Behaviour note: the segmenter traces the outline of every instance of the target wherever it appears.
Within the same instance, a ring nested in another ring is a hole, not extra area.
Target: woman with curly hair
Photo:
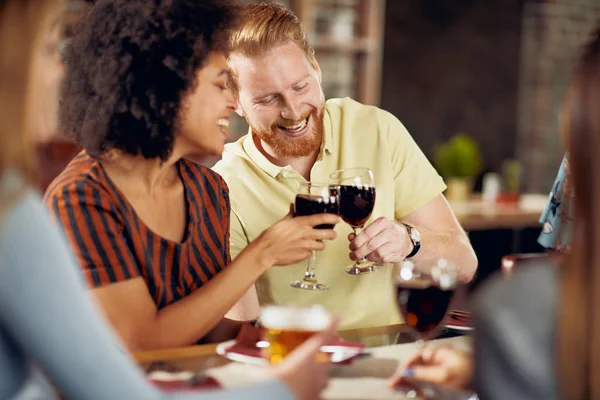
[[[39,196],[30,184],[35,176],[34,142],[43,141],[54,132],[56,124],[57,91],[62,72],[58,56],[59,34],[62,28],[63,4],[61,0],[0,0],[0,399],[56,399],[55,390],[44,377],[49,376],[64,398],[98,400],[129,399],[263,399],[268,398],[313,400],[327,383],[327,364],[317,362],[316,355],[321,345],[333,337],[334,327],[312,338],[275,368],[263,370],[260,374],[269,379],[255,385],[230,391],[195,393],[163,393],[148,382],[133,360],[118,347],[118,340],[100,314],[78,272],[78,267],[66,241],[53,224]],[[43,368],[43,374],[34,365]]]
[[[231,263],[229,252],[229,228],[230,208],[227,185],[218,174],[189,160],[222,153],[234,101],[227,87],[229,76],[226,61],[229,31],[235,24],[235,10],[224,1],[166,0],[100,0],[83,19],[65,54],[66,76],[61,95],[60,123],[62,131],[73,138],[84,149],[49,186],[44,199],[52,214],[63,227],[77,257],[87,281],[106,314],[130,350],[143,350],[190,345],[200,340],[215,341],[233,337],[240,323],[223,317],[245,294],[254,299],[254,281],[271,266],[295,263],[324,247],[322,241],[335,238],[334,230],[313,229],[319,224],[339,222],[336,215],[321,215],[298,218],[288,216],[268,229]]]

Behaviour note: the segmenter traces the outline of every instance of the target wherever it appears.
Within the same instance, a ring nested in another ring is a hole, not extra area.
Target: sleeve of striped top
[[[230,229],[231,207],[230,203],[229,190],[227,185],[223,179],[219,176],[221,184],[221,199],[220,204],[221,210],[221,214],[223,217],[221,221],[225,235],[225,259],[227,264],[231,264],[230,243]]]
[[[47,205],[55,220],[62,226],[80,265],[87,283],[92,287],[98,287],[134,278],[140,276],[139,269],[123,233],[127,223],[120,212],[119,208],[104,189],[92,182],[76,181],[55,189],[46,199]]]

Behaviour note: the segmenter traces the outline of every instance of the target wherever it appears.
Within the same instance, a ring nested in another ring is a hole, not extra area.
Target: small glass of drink
[[[332,321],[332,315],[321,306],[316,305],[311,307],[289,306],[266,306],[262,308],[259,319],[260,323],[265,329],[263,340],[259,342],[265,356],[272,365],[280,362],[291,352],[312,336],[326,329]]]
[[[418,342],[422,344],[426,341],[435,337],[445,316],[449,309],[457,284],[456,273],[454,267],[444,259],[439,259],[432,262],[426,262],[414,263],[408,260],[402,263],[395,278],[397,305],[406,323],[413,333]]]

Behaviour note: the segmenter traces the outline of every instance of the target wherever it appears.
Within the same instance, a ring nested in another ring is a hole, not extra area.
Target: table
[[[522,196],[518,203],[496,204],[487,204],[477,197],[465,202],[452,202],[451,206],[457,218],[465,230],[469,231],[480,230],[503,229],[516,229],[539,226],[539,219],[544,209],[548,199],[548,195],[544,194],[527,194]]]
[[[207,344],[178,348],[140,352],[135,353],[134,356],[143,368],[148,368],[159,362],[166,362],[174,368],[189,370],[199,370],[228,364],[229,362],[216,354],[216,344]],[[399,324],[381,327],[356,329],[338,332],[341,337],[347,340],[358,341],[364,342],[366,347],[372,347],[389,345],[399,343],[405,343],[413,341],[405,324]]]
[[[359,329],[339,332],[340,336],[349,340],[359,340],[370,344],[381,343],[376,347],[370,347],[365,350],[366,354],[349,365],[336,365],[331,370],[329,386],[323,394],[323,399],[348,400],[371,399],[402,399],[406,397],[387,387],[386,380],[396,369],[398,362],[412,354],[418,348],[415,343],[407,343],[410,339],[407,327],[403,324],[375,328]],[[252,373],[257,367],[228,361],[216,354],[216,344],[135,353],[135,357],[144,368],[171,368],[195,371],[202,370],[219,380],[225,387],[238,387],[252,383],[256,379]],[[461,349],[470,349],[471,339],[466,335],[432,341],[429,345],[439,345],[450,344]]]

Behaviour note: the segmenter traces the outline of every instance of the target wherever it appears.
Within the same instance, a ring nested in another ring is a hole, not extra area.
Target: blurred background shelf
[[[312,40],[312,45],[316,52],[323,51],[353,52],[364,53],[371,53],[379,51],[380,45],[374,39],[366,38],[342,39],[329,36],[321,36]]]

